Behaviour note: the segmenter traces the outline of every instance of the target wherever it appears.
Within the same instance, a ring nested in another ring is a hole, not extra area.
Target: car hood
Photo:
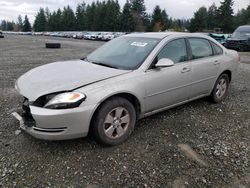
[[[121,70],[102,66],[94,64],[80,60],[70,61],[58,62],[45,65],[35,68],[29,71],[23,75],[17,80],[16,84],[16,88],[20,94],[27,98],[31,101],[35,101],[39,97],[47,94],[64,91],[69,91],[86,85],[113,77],[118,76],[129,72],[131,71],[125,70]]]

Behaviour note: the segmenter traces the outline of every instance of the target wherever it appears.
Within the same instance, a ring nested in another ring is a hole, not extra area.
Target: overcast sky
[[[4,19],[16,21],[19,14],[23,16],[27,13],[32,23],[35,16],[40,7],[48,7],[51,11],[59,8],[63,8],[64,6],[69,5],[75,9],[76,5],[82,2],[82,0],[0,0],[0,20]],[[192,18],[193,14],[199,7],[204,6],[208,7],[214,2],[218,7],[221,0],[145,0],[147,11],[151,13],[156,5],[160,5],[161,9],[166,9],[168,15],[174,18]],[[234,10],[236,13],[239,9],[246,8],[250,4],[250,0],[235,0],[234,6]],[[127,0],[118,0],[122,7]],[[86,3],[90,3],[94,0],[85,0]]]

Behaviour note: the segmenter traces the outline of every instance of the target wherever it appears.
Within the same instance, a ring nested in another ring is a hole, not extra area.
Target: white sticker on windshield
[[[130,44],[133,46],[141,47],[145,47],[148,43],[140,42],[134,42]]]

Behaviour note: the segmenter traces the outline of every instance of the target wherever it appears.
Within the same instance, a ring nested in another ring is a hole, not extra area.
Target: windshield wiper
[[[99,62],[90,62],[97,65],[108,67],[111,68],[118,69],[118,67],[111,65]]]
[[[81,60],[91,63],[98,65],[107,67],[111,68],[118,69],[118,67],[108,64],[107,64],[100,62],[93,62],[88,59],[87,58],[86,56],[85,58],[81,59]]]

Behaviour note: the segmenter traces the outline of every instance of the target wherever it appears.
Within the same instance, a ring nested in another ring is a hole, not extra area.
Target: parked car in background
[[[237,28],[234,32],[231,37],[226,40],[225,47],[230,49],[234,49],[240,51],[250,51],[250,25],[245,25]]]
[[[115,34],[113,33],[103,33],[101,40],[106,41],[107,41],[111,40],[115,38]]]
[[[78,32],[74,34],[73,37],[75,39],[83,39],[84,37],[82,32]]]
[[[223,34],[209,33],[208,35],[217,41],[221,44],[224,45],[226,41],[228,35]]]
[[[116,145],[125,141],[131,134],[138,119],[142,118],[196,99],[208,96],[216,103],[223,101],[227,95],[230,83],[236,75],[239,62],[239,56],[237,52],[227,49],[209,36],[184,33],[145,33],[126,35],[112,40],[93,52],[84,59],[53,63],[38,67],[21,76],[15,84],[15,89],[24,97],[23,108],[23,115],[12,113],[20,122],[21,128],[36,138],[50,140],[57,140],[70,139],[87,136],[90,130],[99,142],[109,145]]]
[[[83,38],[86,40],[90,40],[91,36],[91,33],[89,32],[87,32],[83,34]]]

